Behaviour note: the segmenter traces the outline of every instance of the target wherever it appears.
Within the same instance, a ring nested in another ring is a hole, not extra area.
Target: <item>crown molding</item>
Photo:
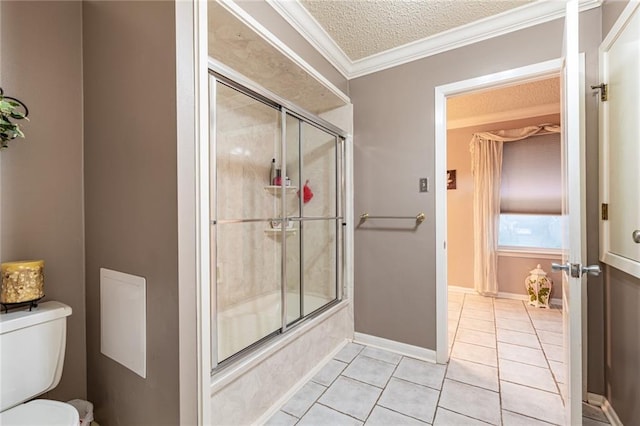
[[[447,120],[447,130],[449,130],[502,122],[542,116],[560,113],[560,103],[553,103],[549,104],[539,105],[519,109],[499,112],[480,115],[458,119]]]
[[[353,62],[351,60],[317,21],[298,0],[266,0],[267,3],[279,14],[306,40],[334,66],[345,78],[349,79]]]
[[[350,59],[298,0],[266,0],[270,5],[297,31],[315,48],[347,79],[352,79],[461,47],[560,18],[565,15],[565,2],[549,0],[541,0],[453,29],[354,61]],[[580,0],[580,12],[601,6],[603,0]]]

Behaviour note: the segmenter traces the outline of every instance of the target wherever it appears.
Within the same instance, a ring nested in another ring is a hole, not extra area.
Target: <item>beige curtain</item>
[[[470,144],[472,162],[471,166],[474,185],[473,201],[474,249],[474,287],[479,294],[489,296],[496,296],[498,292],[497,271],[497,255],[500,208],[500,196],[503,142],[522,140],[531,136],[549,133],[559,133],[559,126],[553,125],[541,125],[515,129],[503,130],[492,132],[475,133]]]

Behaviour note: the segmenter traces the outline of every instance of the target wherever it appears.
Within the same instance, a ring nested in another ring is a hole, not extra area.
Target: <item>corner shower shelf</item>
[[[282,187],[279,185],[266,185],[268,186],[264,186],[265,192],[266,191],[273,195],[280,195]],[[286,186],[285,188],[287,193],[293,193],[297,191],[299,187],[295,186]]]

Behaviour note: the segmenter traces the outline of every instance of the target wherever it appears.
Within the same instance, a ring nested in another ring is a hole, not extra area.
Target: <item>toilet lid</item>
[[[0,413],[0,424],[3,426],[30,426],[34,425],[79,426],[79,415],[76,409],[72,406],[63,402],[41,399],[37,399],[17,406]]]

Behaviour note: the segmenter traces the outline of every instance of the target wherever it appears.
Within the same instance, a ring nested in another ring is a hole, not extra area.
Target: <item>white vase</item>
[[[539,263],[534,270],[530,271],[530,275],[525,280],[525,286],[527,291],[529,304],[536,307],[549,308],[549,302],[553,284],[551,279],[547,277],[547,275],[545,271],[541,269],[541,265]]]

